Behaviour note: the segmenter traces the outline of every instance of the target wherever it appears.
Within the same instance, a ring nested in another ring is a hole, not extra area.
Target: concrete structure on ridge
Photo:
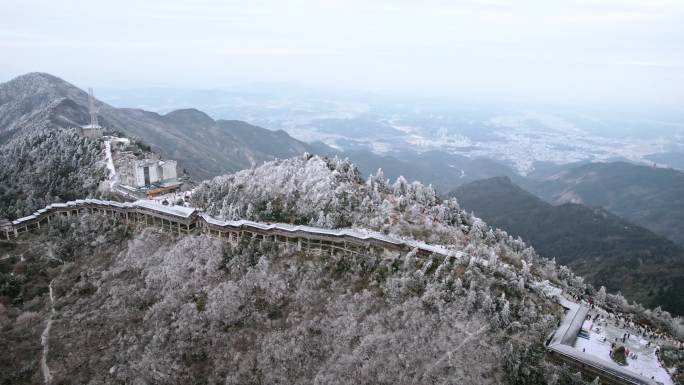
[[[172,192],[177,191],[182,184],[177,178],[177,163],[173,160],[162,160],[157,156],[151,154],[148,158],[142,159],[137,159],[131,156],[124,158],[118,169],[120,187],[124,189],[129,193],[139,197],[150,197]]]
[[[104,129],[99,125],[98,120],[98,114],[99,110],[97,109],[93,92],[92,88],[89,88],[89,104],[90,124],[81,127],[80,131],[83,136],[90,138],[98,138],[102,137],[104,133]]]
[[[173,160],[160,160],[147,158],[140,160],[127,160],[119,172],[120,174],[120,182],[128,186],[139,188],[156,184],[163,184],[177,181],[177,174],[176,169],[177,163]]]

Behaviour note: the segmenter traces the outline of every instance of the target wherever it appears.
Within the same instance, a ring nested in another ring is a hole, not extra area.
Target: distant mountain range
[[[593,163],[577,165],[565,165],[543,172],[539,172],[524,181],[524,187],[548,201],[555,204],[570,202],[583,204],[594,207],[601,207],[613,213],[662,235],[684,246],[684,173],[678,170],[652,167],[623,162]]]
[[[314,153],[319,155],[336,156],[352,160],[362,173],[367,176],[376,173],[378,169],[382,169],[384,175],[392,181],[403,175],[408,181],[419,181],[433,186],[438,193],[445,194],[463,184],[477,180],[501,175],[510,177],[516,180],[522,177],[508,166],[500,162],[485,158],[473,158],[441,151],[413,152],[400,152],[381,155],[362,149],[339,151],[331,148],[321,142],[311,144]]]
[[[273,131],[250,125],[242,121],[220,120],[216,121],[204,113],[193,109],[176,110],[163,115],[138,109],[116,108],[98,101],[100,124],[108,129],[122,132],[129,136],[140,138],[154,149],[169,158],[175,159],[197,180],[250,167],[275,158],[286,158],[312,149],[305,143],[294,139],[283,131]],[[58,77],[43,73],[29,73],[0,85],[0,134],[5,141],[19,129],[27,128],[33,115],[53,104],[55,100],[63,100],[62,104],[50,108],[60,108],[52,123],[56,126],[66,127],[87,124],[89,119],[87,114],[88,94]]]
[[[404,152],[440,151],[497,160],[525,173],[535,170],[542,163],[569,163],[583,160],[598,161],[632,160],[649,164],[653,162],[684,170],[684,110],[654,107],[635,109],[606,105],[579,106],[545,105],[537,103],[513,103],[445,97],[430,98],[397,94],[387,95],[357,92],[350,90],[316,89],[294,84],[252,83],[230,88],[194,89],[143,88],[133,89],[97,89],[103,100],[120,107],[134,106],[161,113],[180,108],[195,107],[218,119],[238,119],[271,129],[282,128],[295,138],[309,142],[319,140],[345,152],[364,149],[385,155]]]
[[[684,250],[669,240],[646,229],[618,217],[601,208],[591,208],[580,204],[570,203],[553,206],[512,183],[509,178],[497,177],[465,184],[452,192],[465,210],[471,211],[491,225],[505,230],[514,236],[519,236],[531,243],[542,256],[555,259],[560,263],[569,266],[595,286],[604,285],[611,291],[622,291],[627,297],[654,307],[660,305],[673,313],[684,314],[684,258]]]
[[[506,176],[517,180],[520,176],[511,168],[498,161],[477,157],[473,158],[441,151],[429,151],[421,153],[402,152],[385,155],[378,155],[368,151],[358,150],[343,153],[356,163],[362,172],[367,175],[375,172],[378,168],[382,168],[385,175],[393,180],[402,175],[409,180],[417,180],[427,184],[431,184],[439,192],[445,194],[459,185],[477,180],[494,176]]]
[[[517,174],[512,168],[498,161],[477,157],[468,157],[437,150],[422,152],[393,152],[383,156],[362,148],[340,151],[320,142],[305,143],[292,137],[283,130],[274,131],[236,120],[215,120],[205,113],[196,109],[188,108],[171,111],[164,114],[131,108],[116,108],[98,101],[100,123],[106,128],[140,139],[165,157],[178,160],[180,167],[185,169],[197,181],[255,166],[269,160],[288,158],[305,152],[351,159],[366,176],[382,168],[386,176],[393,180],[402,175],[411,181],[418,180],[434,186],[438,192],[445,193],[461,184],[479,179],[500,175],[516,178]],[[72,84],[52,75],[43,73],[29,73],[0,85],[0,143],[7,140],[20,129],[31,128],[30,118],[48,108],[52,126],[65,128],[84,125],[89,122],[87,93]]]

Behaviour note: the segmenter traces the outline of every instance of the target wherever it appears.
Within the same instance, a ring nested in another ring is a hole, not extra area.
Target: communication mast
[[[89,111],[91,119],[91,125],[90,123],[91,128],[94,128],[99,127],[98,120],[98,110],[95,104],[95,100],[92,88],[89,88]]]

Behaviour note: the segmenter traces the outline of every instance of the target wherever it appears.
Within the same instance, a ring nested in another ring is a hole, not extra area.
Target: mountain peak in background
[[[276,132],[239,121],[222,120],[216,121],[203,112],[192,108],[173,111],[164,115],[139,109],[119,108],[97,101],[100,124],[107,130],[118,131],[141,140],[166,157],[178,160],[180,167],[186,169],[194,179],[200,180],[250,167],[277,158],[288,158],[313,149],[309,145],[293,138],[283,131]],[[60,127],[65,128],[87,124],[89,118],[87,114],[88,94],[64,80],[46,73],[28,73],[0,85],[0,141],[7,141],[15,132],[34,127],[31,121],[38,114],[50,119],[50,125],[54,128]],[[60,107],[70,106],[56,112],[60,100],[70,100]]]
[[[525,182],[525,187],[548,201],[556,204],[570,202],[579,202],[589,206],[602,207],[611,212],[662,235],[684,246],[684,173],[675,169],[655,167],[623,162],[611,162],[609,163],[592,163],[580,165],[566,165],[561,169],[546,174],[542,173]]]
[[[553,206],[516,185],[507,177],[496,177],[474,182],[461,186],[452,192],[464,209],[470,211],[491,225],[502,229],[514,236],[519,236],[528,241],[542,256],[555,259],[560,263],[570,266],[594,285],[605,285],[609,290],[620,291],[630,298],[652,306],[660,306],[679,314],[684,313],[684,300],[679,293],[684,292],[684,250],[673,242],[638,225],[620,218],[602,208],[592,208],[579,204],[569,203]]]
[[[53,103],[59,99],[68,99],[82,106],[86,106],[88,95],[80,89],[61,79],[46,73],[35,72],[20,76],[0,85],[0,135],[16,129],[23,128],[30,119],[43,110],[57,106]]]
[[[176,125],[182,125],[202,127],[210,126],[216,122],[207,114],[195,108],[187,108],[185,109],[180,109],[169,112],[163,115],[164,119]]]

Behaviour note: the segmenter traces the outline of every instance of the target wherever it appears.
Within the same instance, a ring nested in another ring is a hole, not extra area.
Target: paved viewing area
[[[589,332],[576,339],[574,347],[600,359],[610,360],[611,344],[619,344],[628,349],[629,353],[626,359],[627,364],[624,368],[648,378],[653,377],[656,381],[666,385],[672,384],[670,377],[658,361],[656,354],[658,339],[648,339],[638,333],[634,327],[628,326],[624,328],[617,326],[624,324],[603,310],[596,309],[589,312],[589,318],[584,321],[582,330]],[[624,333],[630,333],[628,337],[623,340]],[[593,321],[597,314],[597,319]]]
[[[631,334],[628,339],[626,333],[636,333],[636,329],[630,328],[629,323],[601,309],[591,309],[584,304],[579,304],[559,296],[560,304],[567,309],[566,314],[547,347],[552,358],[576,368],[589,378],[599,376],[603,384],[615,384],[672,385],[673,383],[668,373],[661,365],[656,356],[657,340],[650,341],[636,334]],[[610,356],[611,343],[626,347],[630,353],[626,366],[617,365]]]

